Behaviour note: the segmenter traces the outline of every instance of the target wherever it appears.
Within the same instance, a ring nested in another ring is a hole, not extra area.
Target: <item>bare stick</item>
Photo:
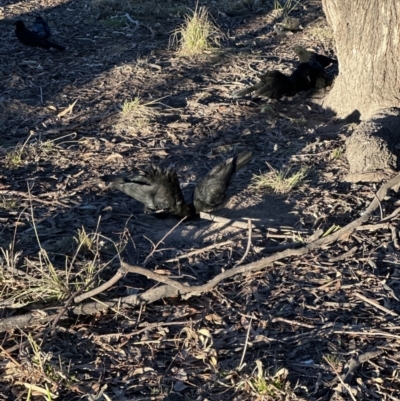
[[[248,219],[248,240],[246,249],[244,254],[238,263],[236,263],[235,267],[236,267],[242,264],[245,260],[249,253],[252,241],[252,228],[251,219]]]
[[[340,381],[344,389],[346,389],[353,401],[357,401],[352,393],[351,388],[350,389],[349,385],[345,384],[343,380],[333,365],[326,356],[323,356],[323,358],[329,365],[335,373],[338,378]]]
[[[398,232],[397,228],[393,225],[390,226],[392,239],[395,249],[399,249]]]
[[[125,15],[128,20],[132,23],[138,26],[140,24],[138,20],[133,20],[127,12]]]
[[[181,259],[188,258],[195,255],[214,249],[220,247],[227,245],[230,245],[234,243],[234,242],[231,240],[219,243],[215,243],[206,247],[191,251],[183,255],[178,256],[174,258],[169,259],[163,262],[164,263],[168,263],[177,261]]]
[[[145,267],[147,264],[149,260],[153,255],[157,249],[160,244],[183,222],[186,218],[187,217],[183,217],[180,221],[165,234],[153,248],[153,249],[150,253],[146,258],[143,263],[143,267]]]
[[[247,349],[249,337],[251,326],[253,318],[254,317],[251,317],[248,328],[246,335],[246,339],[245,344],[243,350],[242,357],[239,364],[238,368],[239,372],[242,368],[243,363]],[[251,224],[250,225],[251,227]]]
[[[207,213],[200,212],[200,218],[211,221],[224,224],[233,226],[235,227],[247,229],[248,227],[248,223],[237,221],[232,220]],[[251,228],[255,228],[254,226]]]
[[[383,219],[382,218],[381,223],[391,220],[391,219],[400,213],[400,207],[396,209],[391,213],[391,214],[387,216]]]
[[[372,300],[359,293],[354,293],[354,296],[371,305],[375,307],[392,316],[399,316],[398,314],[384,307],[374,300]]]
[[[57,204],[64,207],[69,207],[68,205],[56,200],[50,201],[45,201],[41,199],[40,199],[34,195],[25,193],[20,191],[8,190],[0,190],[0,195],[14,195],[19,196],[30,199],[31,201],[35,201],[44,204],[49,205],[53,205]]]
[[[327,260],[330,262],[335,262],[340,261],[346,259],[354,254],[355,254],[359,247],[355,246],[348,251],[336,257],[330,258]]]

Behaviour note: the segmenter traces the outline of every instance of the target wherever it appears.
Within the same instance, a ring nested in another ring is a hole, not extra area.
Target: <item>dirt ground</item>
[[[149,269],[189,285],[202,285],[219,273],[235,266],[245,253],[249,232],[231,223],[251,219],[258,228],[251,235],[251,247],[243,263],[251,263],[295,242],[308,242],[317,230],[327,231],[347,224],[361,216],[381,184],[348,184],[343,179],[349,170],[343,154],[344,142],[354,128],[319,106],[325,92],[303,93],[271,103],[232,99],[231,92],[256,82],[258,74],[274,68],[289,74],[297,63],[293,48],[297,43],[327,55],[334,55],[334,45],[319,1],[302,1],[290,14],[301,19],[304,29],[289,36],[275,36],[273,24],[282,20],[272,1],[198,2],[206,6],[225,36],[219,49],[195,58],[182,57],[168,47],[170,36],[194,2],[165,1],[133,2],[113,0],[73,1],[63,0],[3,1],[0,7],[1,26],[0,71],[1,166],[0,175],[1,319],[0,400],[32,399],[103,400],[399,400],[400,388],[398,373],[400,341],[397,217],[380,222],[400,205],[397,193],[391,192],[367,225],[328,246],[301,257],[288,257],[258,272],[235,276],[219,284],[214,290],[188,300],[166,299],[151,304],[83,316],[66,313],[50,336],[45,324],[32,327],[3,329],[7,319],[30,313],[45,314],[48,307],[64,305],[68,297],[23,295],[43,273],[42,266],[50,263],[61,280],[83,282],[89,267],[100,272],[91,288],[109,280],[120,267],[120,259]],[[189,199],[195,185],[213,166],[245,148],[254,152],[252,163],[235,175],[229,191],[229,202],[214,215],[231,220],[226,224],[203,219],[178,223],[172,218],[161,219],[143,212],[143,206],[123,193],[107,191],[99,176],[124,172],[153,163],[176,168],[185,196]],[[25,47],[15,38],[13,22],[20,18],[30,25],[38,12],[51,24],[54,40],[68,47],[65,52]],[[307,182],[284,196],[257,189],[252,184],[252,176],[270,171],[268,164],[275,169],[308,167]],[[96,299],[100,302],[150,290],[157,282],[130,273]],[[121,112],[124,102],[138,97],[150,107],[149,116],[128,117]],[[95,238],[95,251],[77,249],[77,234],[83,231]],[[186,257],[190,251],[210,247]],[[47,387],[53,398],[44,398]]]

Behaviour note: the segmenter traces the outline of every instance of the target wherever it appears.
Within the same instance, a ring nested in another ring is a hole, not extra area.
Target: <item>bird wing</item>
[[[113,188],[120,190],[143,204],[146,210],[155,211],[163,210],[178,215],[185,214],[185,206],[187,206],[182,193],[177,175],[174,170],[170,170],[155,166],[151,166],[146,169],[134,175],[128,176],[106,176],[102,177],[103,181],[109,182]]]
[[[247,164],[252,159],[252,152],[248,151],[244,151],[239,154],[226,160],[213,168],[199,183],[195,188],[193,196],[193,203],[197,212],[208,212],[220,205],[223,201],[231,179],[232,175]]]

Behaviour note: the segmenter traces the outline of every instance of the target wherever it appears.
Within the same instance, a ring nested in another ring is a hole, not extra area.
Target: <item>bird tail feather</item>
[[[251,151],[247,150],[246,150],[234,156],[234,172],[238,171],[239,170],[249,163],[251,160],[253,155]]]
[[[253,86],[244,89],[235,91],[232,93],[232,97],[235,99],[238,99],[243,97],[249,94],[255,90],[255,87]]]

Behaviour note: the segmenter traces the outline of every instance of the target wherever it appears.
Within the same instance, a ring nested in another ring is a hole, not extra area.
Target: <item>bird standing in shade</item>
[[[31,46],[40,47],[46,49],[54,48],[58,50],[65,50],[65,47],[41,37],[37,33],[26,28],[24,22],[20,20],[15,22],[16,28],[15,33],[20,42],[26,45]]]
[[[117,189],[125,193],[143,204],[145,212],[154,212],[161,211],[166,212],[180,218],[187,217],[191,218],[196,216],[201,212],[210,212],[222,204],[225,199],[226,193],[232,177],[234,173],[249,163],[253,154],[249,151],[244,151],[216,166],[206,175],[194,189],[193,198],[193,202],[189,204],[184,199],[179,182],[176,171],[170,169],[166,169],[153,165],[135,175],[129,177],[116,175],[107,175],[100,178],[111,186],[111,188]]]
[[[36,32],[39,36],[45,39],[48,39],[51,35],[51,31],[49,26],[45,20],[40,16],[37,16],[35,21],[32,26],[32,31]]]
[[[240,169],[249,163],[252,158],[252,152],[246,150],[230,158],[216,166],[201,180],[195,188],[193,196],[193,203],[197,213],[204,212],[210,212],[221,206],[225,199],[227,190],[231,182],[232,176]]]
[[[109,175],[103,176],[102,180],[111,184],[111,188],[117,189],[125,193],[143,204],[145,212],[167,212],[175,216],[180,217],[190,216],[195,214],[194,207],[186,204],[180,186],[177,174],[174,170],[166,169],[152,165],[145,170],[140,171],[135,175],[129,177]]]
[[[299,58],[300,63],[308,63],[317,73],[318,77],[316,81],[315,87],[320,89],[332,85],[335,75],[337,75],[337,69],[338,61],[332,58],[309,51],[300,46],[297,46],[293,49]],[[331,65],[336,65],[335,72],[329,74],[328,75],[324,69]],[[323,74],[320,72],[323,71]]]
[[[297,92],[309,90],[316,87],[319,78],[325,82],[325,71],[320,64],[316,62],[311,63],[300,63],[292,73],[290,78],[294,84],[296,91]]]

